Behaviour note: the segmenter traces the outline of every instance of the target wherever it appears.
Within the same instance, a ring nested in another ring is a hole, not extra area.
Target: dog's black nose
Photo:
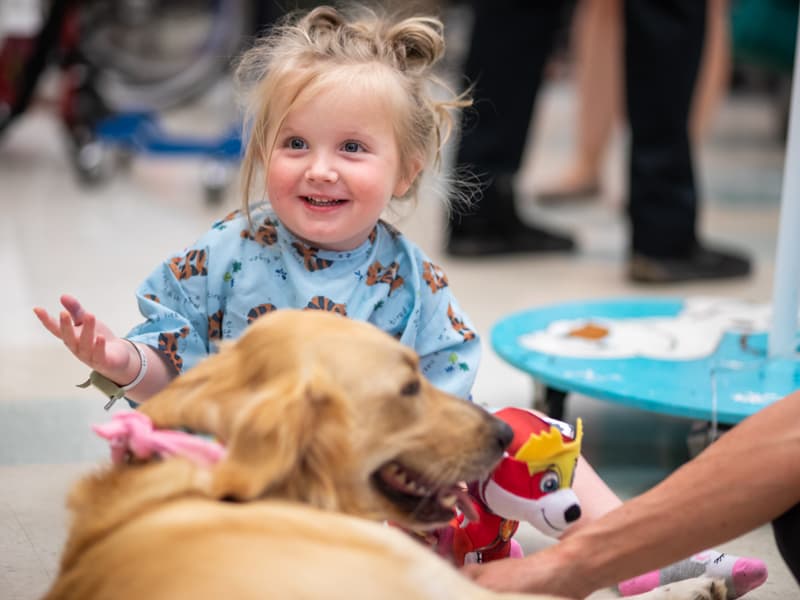
[[[513,439],[514,433],[511,427],[505,422],[499,419],[495,419],[495,438],[501,450],[505,450],[509,446]]]
[[[567,509],[564,514],[565,521],[570,524],[580,518],[581,514],[581,510],[579,505],[575,504]]]

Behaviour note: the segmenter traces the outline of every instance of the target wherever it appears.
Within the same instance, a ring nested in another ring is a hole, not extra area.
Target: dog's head
[[[450,520],[456,502],[464,497],[458,484],[485,476],[499,461],[513,434],[507,425],[479,407],[436,389],[420,372],[417,354],[374,326],[321,311],[284,311],[273,312],[255,321],[240,338],[175,381],[141,408],[160,427],[186,426],[218,436],[227,446],[227,456],[213,471],[213,495],[242,501],[265,497],[289,499],[377,519],[388,519],[413,527],[436,526]]]

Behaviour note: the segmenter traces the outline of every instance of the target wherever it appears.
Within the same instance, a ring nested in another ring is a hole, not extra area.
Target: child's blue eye
[[[299,150],[307,148],[305,141],[300,138],[294,137],[289,139],[288,145],[291,149],[295,150]]]
[[[342,145],[342,149],[346,152],[351,153],[359,152],[361,149],[361,145],[357,142],[346,142]]]

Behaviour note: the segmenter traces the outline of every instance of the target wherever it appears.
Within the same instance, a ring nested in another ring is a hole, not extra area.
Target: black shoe
[[[476,232],[477,231],[465,232],[455,231],[451,232],[446,246],[446,252],[452,256],[459,257],[471,257],[492,256],[527,253],[566,252],[575,250],[575,243],[571,237],[551,232],[534,226],[525,225],[517,227],[513,231],[506,233],[500,233],[492,231]]]
[[[696,280],[709,280],[742,277],[749,275],[751,271],[751,264],[748,258],[739,254],[713,249],[697,244],[686,257],[654,257],[635,252],[631,256],[628,265],[628,276],[631,281],[642,283],[672,283]]]

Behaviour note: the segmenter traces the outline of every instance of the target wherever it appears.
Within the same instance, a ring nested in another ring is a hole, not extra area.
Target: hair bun
[[[443,55],[445,46],[441,22],[436,19],[424,17],[417,17],[404,20],[391,28],[387,34],[388,39],[392,45],[398,62],[403,69],[415,70],[422,70],[429,67],[438,61]]]
[[[334,31],[340,28],[344,24],[344,20],[340,12],[334,8],[329,6],[322,6],[314,9],[304,16],[299,23],[299,26],[306,31],[312,38],[317,33]]]

